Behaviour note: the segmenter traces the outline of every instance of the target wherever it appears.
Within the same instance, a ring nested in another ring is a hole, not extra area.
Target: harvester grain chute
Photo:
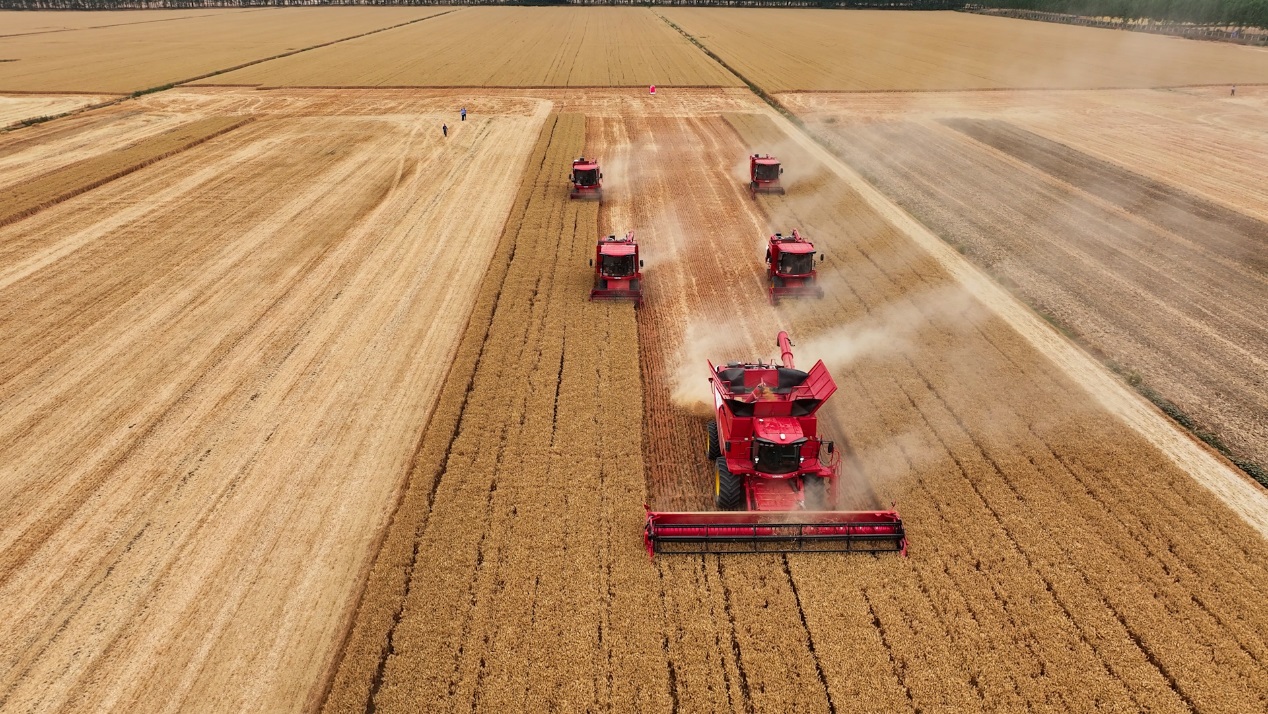
[[[645,541],[649,554],[672,553],[850,551],[906,551],[907,543],[903,523],[896,510],[836,511],[842,476],[841,452],[817,434],[817,411],[836,390],[836,384],[821,360],[807,372],[795,369],[789,336],[781,331],[776,340],[781,352],[781,363],[729,363],[719,368],[709,363],[716,416],[707,429],[707,455],[713,462],[716,512],[647,512]]]
[[[639,247],[634,237],[634,232],[630,231],[622,238],[612,235],[600,239],[597,243],[595,257],[589,262],[595,270],[594,285],[590,294],[591,300],[618,300],[629,299],[634,301],[637,308],[642,304],[643,288],[642,261],[639,254]]]
[[[749,174],[750,180],[749,187],[751,195],[755,196],[760,193],[784,195],[786,190],[782,187],[780,176],[784,172],[779,159],[768,155],[752,154],[749,158],[750,169]]]
[[[768,266],[769,299],[771,304],[776,305],[782,297],[824,297],[824,291],[818,283],[818,276],[815,267],[816,252],[813,243],[804,239],[796,228],[787,236],[777,233],[769,237],[765,260]],[[820,254],[818,259],[822,261],[824,256]]]
[[[602,173],[597,161],[583,157],[579,157],[572,162],[572,168],[569,178],[572,185],[570,192],[570,198],[575,199],[600,200],[602,196]]]

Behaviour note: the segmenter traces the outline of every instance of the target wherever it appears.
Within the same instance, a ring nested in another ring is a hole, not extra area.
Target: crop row
[[[235,117],[210,117],[192,121],[158,135],[146,138],[122,149],[88,158],[25,181],[0,189],[0,226],[11,223],[57,203],[95,188],[251,122],[251,118]]]
[[[531,159],[503,239],[442,398],[443,407],[429,427],[404,502],[396,514],[364,597],[350,643],[326,705],[332,711],[359,709],[370,700],[377,711],[436,709],[448,704],[496,710],[513,708],[577,710],[617,703],[661,709],[666,701],[665,672],[638,654],[660,647],[644,596],[652,577],[637,541],[643,491],[638,409],[613,408],[640,397],[632,307],[586,301],[590,275],[585,266],[597,233],[597,206],[568,200],[565,180],[570,159],[583,152],[584,119],[576,114],[549,118]]]

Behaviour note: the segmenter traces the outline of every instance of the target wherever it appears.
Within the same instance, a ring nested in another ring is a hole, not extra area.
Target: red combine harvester
[[[570,176],[572,187],[570,191],[570,199],[588,199],[599,200],[602,196],[602,175],[598,162],[580,157],[573,161]]]
[[[595,282],[590,294],[590,299],[633,299],[637,308],[642,306],[642,261],[639,256],[639,250],[633,231],[628,231],[624,238],[618,238],[614,235],[598,240],[595,257],[590,262],[595,269]]]
[[[715,501],[719,512],[648,512],[644,537],[649,554],[666,553],[845,551],[906,551],[907,543],[903,523],[896,511],[836,511],[841,475],[841,460],[832,443],[817,436],[817,411],[837,388],[821,360],[808,373],[795,368],[788,334],[780,331],[777,338],[782,363],[731,363],[719,368],[709,363],[717,419],[708,425],[707,452],[715,467]]]
[[[766,193],[784,195],[786,190],[780,185],[780,176],[783,172],[780,162],[777,158],[767,155],[752,154],[750,158],[750,193],[754,197],[759,193]]]
[[[824,297],[824,290],[818,285],[815,267],[815,249],[813,243],[805,240],[795,228],[789,236],[777,233],[769,237],[766,259],[768,266],[769,298],[772,305],[776,305],[781,297]],[[820,262],[824,258],[820,254]]]

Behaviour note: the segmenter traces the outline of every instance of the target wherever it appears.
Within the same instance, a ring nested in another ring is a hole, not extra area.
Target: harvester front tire
[[[716,421],[711,421],[706,425],[707,435],[707,458],[711,460],[715,460],[722,456],[719,440],[718,431],[718,426]]]
[[[745,497],[743,483],[741,478],[732,474],[727,467],[725,458],[720,457],[715,460],[716,473],[715,490],[715,505],[719,510],[732,511],[743,510],[745,503]]]
[[[806,474],[803,478],[804,500],[805,510],[816,511],[828,510],[827,497],[827,486],[824,478]]]

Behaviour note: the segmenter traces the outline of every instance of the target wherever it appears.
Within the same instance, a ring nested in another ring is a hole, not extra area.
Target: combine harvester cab
[[[789,236],[777,233],[769,237],[766,261],[768,268],[769,298],[771,305],[777,305],[782,297],[824,297],[824,292],[818,283],[815,267],[815,249],[813,243],[804,239],[795,228]],[[819,260],[823,261],[823,256],[819,255]]]
[[[758,193],[785,195],[785,190],[781,184],[780,177],[783,172],[780,161],[776,158],[768,155],[753,154],[749,157],[750,165],[750,180],[749,187],[751,196],[755,198]]]
[[[642,261],[639,255],[639,248],[632,231],[628,231],[624,238],[618,238],[614,235],[599,239],[596,249],[595,258],[590,261],[595,270],[594,286],[590,294],[590,299],[615,300],[629,299],[634,301],[636,307],[641,307],[643,291]]]
[[[580,157],[573,161],[569,179],[572,184],[570,199],[600,200],[602,196],[602,175],[598,162]]]
[[[905,554],[907,545],[903,523],[897,511],[836,511],[842,462],[832,443],[818,437],[816,412],[837,389],[834,381],[820,360],[808,373],[795,369],[789,336],[781,331],[776,341],[781,351],[781,364],[731,363],[719,368],[709,363],[717,420],[708,424],[707,453],[715,468],[715,500],[718,512],[648,512],[644,538],[649,554],[670,553],[899,551]]]

